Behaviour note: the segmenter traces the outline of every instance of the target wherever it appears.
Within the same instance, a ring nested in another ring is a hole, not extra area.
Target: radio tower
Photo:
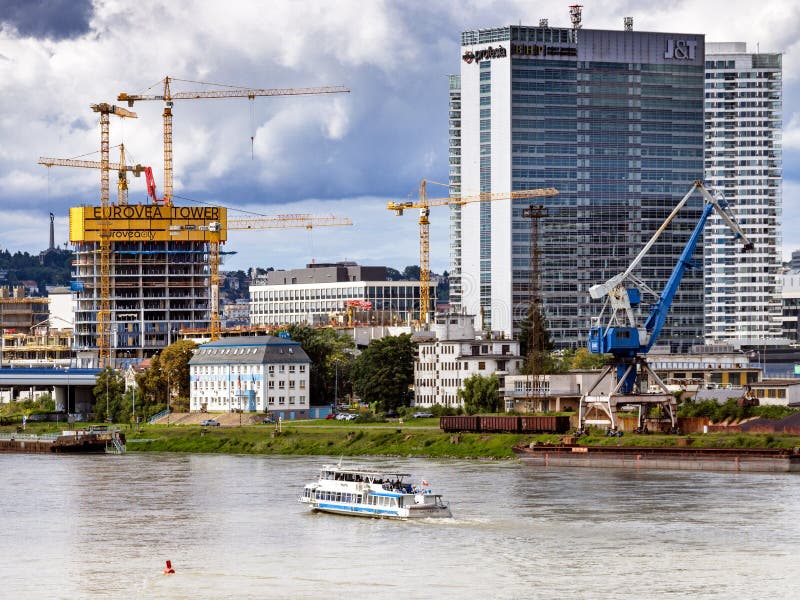
[[[531,398],[543,395],[543,382],[548,356],[552,349],[552,342],[545,325],[545,318],[540,286],[541,259],[541,252],[539,244],[539,220],[547,215],[546,207],[539,205],[530,205],[522,210],[522,217],[531,219],[530,240],[530,289],[528,313],[527,317],[528,325],[528,346],[527,350],[528,368],[531,384]]]

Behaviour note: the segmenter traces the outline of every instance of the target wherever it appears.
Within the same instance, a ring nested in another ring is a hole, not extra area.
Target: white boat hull
[[[452,514],[448,506],[426,505],[421,505],[408,508],[386,508],[363,505],[347,505],[332,503],[321,503],[309,502],[311,510],[317,512],[322,512],[352,516],[375,518],[407,519],[420,518],[451,518]]]
[[[441,495],[432,493],[425,481],[419,487],[402,481],[408,474],[396,473],[387,473],[359,468],[325,465],[317,482],[306,484],[299,500],[308,505],[314,511],[362,517],[402,519],[429,518],[447,518],[452,516],[448,503],[443,500]]]

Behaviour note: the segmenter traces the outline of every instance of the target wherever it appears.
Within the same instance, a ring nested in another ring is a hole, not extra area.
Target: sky
[[[38,166],[39,156],[99,160],[99,120],[89,105],[101,102],[115,103],[119,92],[160,94],[165,75],[186,81],[172,84],[172,92],[214,89],[201,82],[262,88],[346,85],[349,94],[176,101],[172,110],[175,204],[217,204],[229,207],[229,217],[302,213],[349,217],[353,227],[230,232],[223,271],[257,267],[296,268],[311,262],[353,261],[402,268],[419,263],[417,211],[398,217],[386,210],[386,203],[417,198],[420,179],[448,182],[448,75],[460,71],[460,32],[517,23],[535,25],[545,17],[553,27],[569,27],[568,2],[517,0],[426,0],[233,1],[195,0],[0,0],[0,249],[37,253],[48,246],[49,212],[55,213],[57,246],[68,241],[68,208],[82,204],[99,204],[99,170]],[[583,27],[595,29],[621,29],[624,16],[632,16],[635,30],[706,34],[706,42],[742,41],[750,51],[783,52],[783,256],[800,247],[800,3],[795,0],[584,0]],[[152,166],[159,189],[163,192],[162,102],[139,102],[133,107],[138,119],[111,119],[111,159],[117,160],[117,145],[124,142],[129,162]],[[436,273],[448,269],[448,210],[443,206],[431,212],[431,268]],[[147,202],[144,179],[130,179],[129,202]],[[431,186],[429,197],[447,197],[447,188]]]

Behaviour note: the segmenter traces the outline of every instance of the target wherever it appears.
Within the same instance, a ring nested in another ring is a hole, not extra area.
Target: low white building
[[[281,418],[289,420],[308,417],[310,400],[310,371],[311,361],[298,342],[272,336],[241,336],[221,339],[201,346],[190,361],[190,411],[225,412],[240,411],[269,413]]]
[[[413,338],[418,344],[418,354],[414,365],[415,407],[430,407],[436,404],[449,407],[463,406],[463,402],[458,396],[458,390],[463,388],[464,381],[475,374],[486,376],[497,375],[500,381],[500,393],[503,394],[506,375],[516,374],[522,367],[523,360],[519,353],[519,342],[502,336],[492,337],[482,335],[474,329],[474,317],[465,315],[439,315],[428,331],[416,333]]]
[[[250,321],[252,325],[281,325],[290,323],[357,325],[404,324],[418,318],[420,297],[420,281],[391,281],[387,279],[387,268],[382,266],[362,266],[347,262],[333,264],[323,263],[310,264],[304,269],[269,271],[265,277],[250,285]],[[436,300],[436,284],[430,284],[430,301],[429,312],[434,312]]]
[[[577,411],[581,395],[593,387],[603,372],[600,370],[574,370],[567,373],[533,375],[511,375],[506,377],[503,395],[505,410],[522,412]],[[595,390],[597,394],[609,394],[614,386],[610,375],[606,375],[603,381],[599,383]]]

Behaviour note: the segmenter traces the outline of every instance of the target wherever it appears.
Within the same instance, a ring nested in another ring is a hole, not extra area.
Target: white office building
[[[310,401],[310,359],[298,342],[271,336],[243,336],[222,339],[202,345],[190,360],[190,410],[212,412],[262,412],[271,414],[284,420],[289,419],[308,418]]]
[[[458,390],[463,388],[464,381],[475,374],[487,377],[493,375],[499,376],[501,396],[505,385],[505,376],[518,373],[522,366],[523,360],[519,353],[519,345],[517,341],[500,337],[486,337],[475,330],[473,317],[462,315],[438,315],[428,331],[415,334],[414,339],[418,345],[418,353],[414,366],[415,406],[427,408],[437,404],[447,407],[463,406],[463,400],[458,397]]]
[[[303,323],[312,325],[329,324],[392,324],[399,325],[411,322],[419,317],[420,281],[387,281],[387,268],[380,266],[362,266],[351,263],[319,264],[308,264],[305,269],[282,270],[268,272],[264,281],[250,285],[250,320],[252,325],[277,325]],[[436,284],[432,283],[430,289],[430,300],[429,312],[435,312],[436,298]]]
[[[774,344],[780,335],[780,270],[782,257],[779,218],[782,212],[781,181],[782,156],[781,142],[782,56],[776,53],[747,53],[746,43],[706,43],[705,144],[705,179],[708,186],[724,195],[736,219],[755,246],[748,254],[727,233],[727,226],[714,214],[705,232],[705,334],[708,341],[732,343],[736,346]]]

